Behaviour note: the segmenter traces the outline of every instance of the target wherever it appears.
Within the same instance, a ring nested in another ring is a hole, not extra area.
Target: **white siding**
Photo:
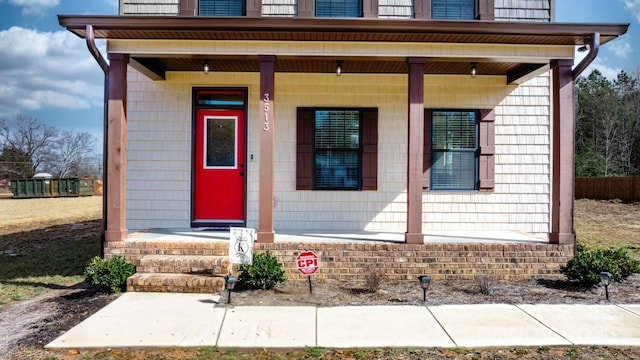
[[[266,16],[296,17],[297,13],[297,0],[262,0],[262,15]]]
[[[496,147],[495,164],[495,191],[491,193],[461,192],[430,192],[423,195],[423,231],[438,230],[517,230],[535,234],[543,238],[549,231],[550,171],[550,98],[549,77],[545,75],[534,79],[515,89],[496,107],[495,142]],[[439,87],[448,94],[455,87]]]
[[[413,18],[414,14],[413,4],[413,0],[379,0],[378,5],[379,14],[379,18]]]
[[[119,15],[149,15],[162,16],[177,15],[179,12],[179,6],[180,0],[120,0]]]
[[[553,21],[552,16],[552,2],[555,0],[495,0],[494,5],[494,16],[496,21],[508,21],[549,22]]]
[[[325,229],[406,231],[407,75],[366,75],[292,74],[276,73],[275,106],[276,151],[275,164],[275,229]],[[425,107],[483,108],[496,106],[496,188],[494,193],[462,192],[428,192],[423,195],[423,230],[518,230],[544,236],[548,232],[549,214],[549,79],[545,75],[517,88],[506,86],[500,77],[425,76]],[[193,86],[240,86],[249,88],[249,123],[258,125],[259,89],[259,74],[247,73],[169,73],[166,81],[154,83],[130,69],[128,111],[127,226],[131,230],[158,227],[188,227],[190,222],[191,194],[191,92]],[[298,106],[375,107],[379,108],[378,191],[295,191],[296,110]],[[257,227],[258,200],[259,128],[249,124],[248,136],[247,164],[248,198],[248,226]]]

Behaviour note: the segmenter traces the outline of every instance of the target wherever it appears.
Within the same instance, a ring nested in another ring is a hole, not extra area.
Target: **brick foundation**
[[[328,279],[352,281],[365,281],[365,275],[374,269],[384,269],[387,281],[415,281],[419,275],[428,274],[435,280],[472,280],[479,275],[488,275],[497,280],[523,280],[541,277],[559,277],[559,267],[566,263],[574,254],[574,245],[496,243],[488,244],[473,243],[455,244],[438,243],[426,244],[385,243],[377,242],[328,243],[254,243],[254,252],[270,251],[284,266],[288,281],[305,281],[307,277],[300,275],[295,266],[295,258],[303,251],[314,251],[320,258],[320,268],[314,279]],[[146,241],[126,241],[109,244],[105,251],[105,257],[121,256],[134,264],[139,272],[129,281],[130,291],[206,292],[223,290],[224,286],[223,277],[231,271],[228,261],[228,241],[188,242]]]
[[[552,277],[559,276],[559,268],[574,256],[574,245],[532,244],[400,244],[344,243],[340,244],[314,243],[307,244],[299,243],[277,243],[273,244],[255,244],[255,251],[271,251],[284,265],[288,280],[302,280],[306,279],[295,268],[295,258],[301,251],[314,251],[320,258],[320,267],[315,279],[360,280],[364,281],[364,275],[372,269],[381,268],[385,270],[387,279],[400,281],[407,280],[414,281],[418,275],[429,274],[434,280],[455,279],[472,280],[478,275],[489,275],[498,280],[522,280],[543,276]]]

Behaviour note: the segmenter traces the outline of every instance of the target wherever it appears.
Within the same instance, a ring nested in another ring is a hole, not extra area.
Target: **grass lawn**
[[[72,286],[82,281],[84,268],[92,257],[100,254],[100,242],[99,233],[101,213],[101,196],[81,198],[34,199],[18,200],[0,200],[0,211],[4,214],[0,223],[0,309],[5,305],[29,299],[40,294],[44,289]]]
[[[578,241],[588,246],[601,248],[620,247],[624,247],[630,250],[631,254],[640,260],[640,202],[626,204],[616,201],[600,201],[581,199],[575,201],[574,216],[575,228]]]
[[[100,197],[81,198],[35,199],[25,200],[0,200],[0,210],[4,214],[0,221],[0,311],[5,305],[31,298],[47,289],[71,286],[83,280],[82,272],[89,260],[100,253],[99,231],[102,206]],[[492,359],[524,360],[551,359],[603,359],[640,358],[638,348],[625,348],[590,346],[541,346],[528,348],[448,349],[333,349],[309,348],[305,350],[289,352],[252,351],[248,352],[214,348],[192,349],[169,349],[162,351],[140,350],[135,349],[94,351],[82,355],[78,353],[53,354],[34,347],[22,348],[12,359],[73,359],[94,360],[191,359],[195,360],[214,359],[236,360],[241,359],[283,360],[306,359],[392,359],[396,360],[417,359]],[[577,200],[575,206],[575,224],[578,240],[588,246],[607,247],[623,246],[629,249],[640,259],[640,203],[630,204],[585,200]]]
[[[102,210],[102,197],[98,196],[75,198],[25,199],[10,199],[0,200],[0,210],[3,215],[0,221],[0,309],[4,305],[34,297],[47,288],[73,285],[83,280],[82,273],[89,260],[100,253],[99,229]],[[589,246],[600,247],[627,247],[633,256],[640,258],[640,203],[626,204],[614,201],[576,200],[575,205],[575,225],[578,241]]]

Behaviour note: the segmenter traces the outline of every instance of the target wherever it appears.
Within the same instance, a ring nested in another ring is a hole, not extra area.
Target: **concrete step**
[[[231,270],[229,260],[227,256],[212,256],[190,255],[145,255],[140,258],[136,268],[137,273],[159,273],[192,274],[227,275]]]
[[[179,274],[157,273],[136,273],[127,280],[127,292],[161,292],[184,293],[211,293],[224,291],[225,282],[224,276],[207,274]]]

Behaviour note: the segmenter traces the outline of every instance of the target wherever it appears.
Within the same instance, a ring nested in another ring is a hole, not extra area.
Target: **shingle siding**
[[[120,0],[119,15],[138,15],[161,16],[177,15],[179,12],[179,6],[180,0]]]
[[[495,0],[494,5],[494,15],[496,21],[521,21],[544,22],[549,22],[553,21],[552,11],[553,9],[553,0]]]
[[[407,148],[406,75],[355,75],[338,77],[328,74],[298,74],[276,73],[277,113],[275,171],[275,204],[274,225],[276,229],[360,229],[402,232],[406,230],[406,152],[397,150]],[[496,107],[496,187],[494,193],[462,192],[424,192],[423,197],[423,228],[424,232],[440,230],[516,230],[545,236],[549,229],[549,121],[549,76],[537,78],[517,88],[505,85],[501,77],[436,76],[426,75],[425,80],[425,108],[479,108]],[[128,109],[127,227],[132,230],[159,227],[189,227],[191,212],[191,94],[193,86],[240,86],[249,88],[249,124],[258,124],[257,113],[250,110],[258,107],[259,73],[220,73],[205,75],[201,73],[169,73],[166,82],[154,82],[130,69]],[[376,107],[379,111],[379,174],[377,191],[295,191],[296,147],[295,108],[299,107]],[[259,129],[249,125],[247,147],[247,226],[256,228],[258,219],[259,149]]]
[[[297,15],[297,0],[263,0],[262,5],[262,16],[271,16],[294,17]]]
[[[413,0],[379,0],[378,4],[379,18],[412,18],[414,15]]]

